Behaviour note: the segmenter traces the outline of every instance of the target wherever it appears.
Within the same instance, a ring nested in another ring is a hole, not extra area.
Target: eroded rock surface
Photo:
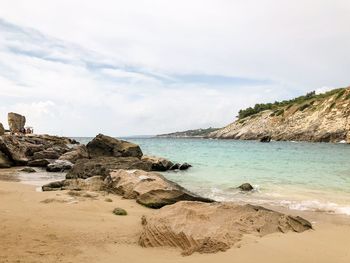
[[[75,162],[76,164],[77,160],[85,158],[89,158],[89,154],[86,146],[84,145],[78,145],[74,147],[69,151],[65,153],[59,157],[59,160],[64,160],[69,161],[74,164]]]
[[[180,248],[186,256],[194,252],[205,253],[213,253],[221,251],[225,251],[230,248],[241,239],[244,234],[252,234],[263,236],[271,233],[280,232],[285,233],[290,231],[299,233],[312,228],[311,224],[306,220],[299,217],[293,217],[257,206],[247,205],[242,206],[231,203],[213,203],[191,202],[179,202],[174,205],[163,207],[156,214],[142,218],[143,230],[139,240],[139,244],[144,247],[160,247],[164,246]]]
[[[23,130],[26,122],[26,117],[19,114],[11,112],[9,113],[8,114],[8,121],[9,127],[11,132],[19,132]]]

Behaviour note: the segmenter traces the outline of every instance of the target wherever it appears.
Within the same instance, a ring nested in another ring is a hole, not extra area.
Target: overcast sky
[[[233,121],[239,109],[261,102],[265,102],[294,97],[312,90],[323,90],[350,85],[350,0],[211,0],[178,0],[174,1],[154,0],[49,0],[2,0],[0,4],[0,121],[7,127],[6,112],[13,111],[26,115],[29,125],[34,126],[36,132],[73,136],[93,136],[100,132],[114,136],[153,134],[210,126],[221,127]]]

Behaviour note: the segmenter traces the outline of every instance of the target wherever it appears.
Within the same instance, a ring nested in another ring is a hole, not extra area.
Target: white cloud
[[[350,60],[349,1],[341,0],[331,1],[307,0],[285,1],[281,0],[249,1],[210,0],[176,1],[145,0],[115,1],[110,0],[92,1],[67,1],[13,0],[0,3],[0,18],[6,19],[0,23],[0,88],[1,118],[3,122],[7,111],[20,110],[32,115],[28,117],[37,131],[73,135],[93,135],[99,131],[115,135],[140,134],[151,134],[183,129],[225,125],[233,119],[239,109],[260,102],[286,98],[313,90],[347,85]],[[235,77],[256,80],[244,85],[237,80],[236,84],[209,83],[186,80],[179,80],[177,76],[187,74]],[[259,79],[268,80],[268,83],[259,83]]]

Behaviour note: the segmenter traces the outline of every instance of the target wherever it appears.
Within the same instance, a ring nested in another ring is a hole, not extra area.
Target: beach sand
[[[247,236],[233,248],[227,251],[214,254],[195,254],[186,257],[182,256],[180,251],[172,248],[142,248],[137,245],[138,237],[141,230],[141,216],[155,213],[155,211],[138,205],[134,200],[126,200],[114,195],[92,194],[85,196],[70,196],[67,191],[53,192],[35,192],[36,187],[16,182],[0,182],[0,262],[129,262],[150,262],[154,263],[177,262],[199,263],[214,262],[265,262],[274,263],[289,262],[346,263],[350,262],[350,218],[318,213],[301,213],[289,211],[294,214],[298,214],[313,222],[315,230],[302,233],[274,234],[261,238],[254,236]],[[125,208],[128,212],[128,216],[116,216],[112,212],[115,207]],[[112,198],[112,202],[105,201],[106,198]]]

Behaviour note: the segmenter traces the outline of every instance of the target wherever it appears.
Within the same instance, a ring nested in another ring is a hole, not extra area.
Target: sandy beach
[[[314,230],[302,233],[274,234],[261,238],[254,236],[245,236],[243,240],[233,248],[227,251],[214,254],[195,254],[186,257],[182,256],[179,250],[170,248],[141,248],[137,243],[141,227],[141,215],[149,215],[157,211],[139,205],[133,200],[125,200],[118,196],[92,192],[84,193],[80,196],[71,196],[68,191],[52,192],[37,192],[36,187],[16,182],[6,182],[0,181],[0,219],[1,223],[0,242],[0,262],[130,262],[219,262],[313,262],[338,263],[350,261],[349,245],[350,241],[350,223],[347,218],[334,215],[328,215],[317,213],[302,214],[314,224]],[[128,216],[116,216],[112,212],[115,207],[125,208],[128,212]],[[105,198],[110,198],[113,202],[107,202]]]

